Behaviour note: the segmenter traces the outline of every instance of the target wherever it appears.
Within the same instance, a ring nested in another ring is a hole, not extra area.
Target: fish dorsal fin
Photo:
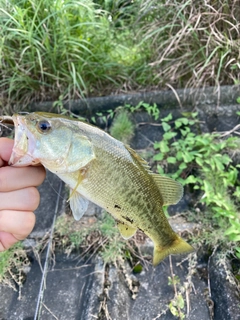
[[[132,237],[136,232],[137,228],[129,226],[129,225],[123,223],[118,221],[117,224],[119,231],[123,238],[127,240],[128,239]]]
[[[148,173],[152,176],[160,191],[163,199],[163,205],[168,205],[175,204],[179,202],[183,195],[183,188],[181,184],[170,178],[165,176],[161,176],[157,174],[155,174],[150,171],[150,167],[147,162],[138,155],[130,146],[126,145],[125,146],[127,150],[128,150],[132,157],[134,159],[143,166],[144,169],[148,171]]]
[[[147,170],[151,169],[150,168],[150,167],[146,161],[139,155],[137,154],[135,150],[133,150],[130,146],[126,145],[125,146],[127,150],[128,150],[132,157],[134,159],[138,162]]]
[[[183,195],[183,189],[182,185],[178,182],[170,178],[165,176],[161,176],[157,174],[152,174],[152,176],[160,191],[163,199],[163,205],[170,205],[175,204],[179,202]]]
[[[83,216],[87,209],[89,201],[79,193],[75,191],[71,196],[69,200],[70,202],[70,206],[75,220],[80,220],[82,216]]]

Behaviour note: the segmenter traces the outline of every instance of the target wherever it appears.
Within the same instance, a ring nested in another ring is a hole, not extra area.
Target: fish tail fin
[[[171,254],[174,254],[189,253],[195,250],[194,249],[194,248],[181,238],[177,235],[176,234],[176,239],[174,239],[172,243],[168,246],[163,247],[155,244],[154,248],[153,261],[153,265],[155,266],[159,264],[164,258]]]

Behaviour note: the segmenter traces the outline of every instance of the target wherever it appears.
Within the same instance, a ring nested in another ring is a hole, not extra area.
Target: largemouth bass
[[[15,140],[9,164],[15,166],[25,166],[40,163],[49,170],[61,178],[71,188],[70,205],[75,219],[79,220],[87,209],[89,200],[103,208],[115,218],[121,235],[126,239],[132,237],[138,229],[142,230],[154,243],[153,265],[155,266],[162,260],[170,254],[187,253],[193,251],[193,248],[176,234],[171,227],[162,209],[163,205],[175,204],[181,199],[183,192],[181,184],[167,177],[152,173],[146,162],[132,149],[98,128],[78,120],[55,114],[39,112],[22,115],[15,114],[11,117],[0,117],[3,122],[14,123],[15,129]]]

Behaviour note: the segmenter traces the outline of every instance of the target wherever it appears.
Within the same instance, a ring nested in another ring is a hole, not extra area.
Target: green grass
[[[1,1],[0,18],[0,44],[1,60],[0,85],[5,99],[25,103],[35,100],[57,99],[61,94],[65,100],[89,95],[97,90],[104,90],[113,86],[116,88],[128,77],[131,72],[139,67],[141,58],[138,53],[138,49],[132,40],[128,45],[121,37],[128,38],[127,29],[115,36],[111,29],[107,14],[95,6],[92,1],[64,0],[66,1],[45,0],[35,1],[37,0],[21,1],[12,0],[7,3]]]
[[[2,107],[9,106],[4,112],[10,112],[10,106],[15,105],[15,109],[26,108],[30,101],[51,100],[65,100],[90,96],[96,96],[142,89],[161,89],[167,86],[180,87],[198,87],[207,85],[236,84],[240,82],[239,37],[240,24],[238,3],[229,0],[223,1],[200,2],[193,5],[191,1],[180,0],[171,2],[152,0],[123,1],[49,0],[0,0],[0,83]]]
[[[24,251],[22,246],[21,243],[17,243],[12,247],[10,249],[3,252],[0,252],[0,283],[6,284],[10,286],[12,286],[12,280],[20,286],[22,284],[24,277],[24,267],[25,267],[29,265],[29,259],[28,259],[26,251]]]

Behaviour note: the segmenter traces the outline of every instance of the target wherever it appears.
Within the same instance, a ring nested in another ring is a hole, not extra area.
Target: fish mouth
[[[10,116],[0,116],[0,125],[3,124],[10,125],[14,125],[14,122],[12,117]]]
[[[34,165],[40,162],[31,156],[31,152],[34,148],[35,144],[35,140],[30,132],[27,128],[25,117],[17,114],[11,117],[7,116],[1,117],[0,119],[4,123],[10,124],[14,124],[15,130],[14,144],[10,158],[8,164],[11,166],[19,167],[23,166]]]

